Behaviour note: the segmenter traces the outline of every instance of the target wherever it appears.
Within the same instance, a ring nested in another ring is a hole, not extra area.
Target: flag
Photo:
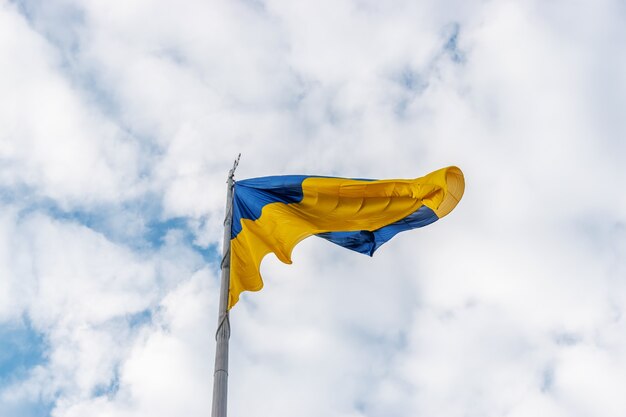
[[[294,246],[304,238],[315,235],[352,250],[372,256],[379,247],[400,232],[428,225],[445,216],[457,205],[464,192],[464,176],[458,167],[447,167],[416,179],[371,180],[297,175],[264,177],[237,181],[234,186],[231,236],[229,309],[237,303],[240,293],[244,291],[258,291],[264,286],[260,273],[260,263],[265,255],[272,252],[284,263],[291,264],[291,254]]]

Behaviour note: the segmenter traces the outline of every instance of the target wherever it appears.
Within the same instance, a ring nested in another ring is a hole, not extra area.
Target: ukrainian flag
[[[295,245],[308,236],[315,235],[352,250],[372,256],[379,247],[400,232],[428,225],[445,216],[457,205],[464,192],[464,179],[462,171],[456,167],[447,167],[413,180],[371,180],[308,176],[274,176],[237,181],[234,186],[233,205],[233,217],[231,237],[229,309],[237,303],[240,293],[244,291],[258,291],[264,286],[260,273],[260,263],[265,255],[272,252],[284,263],[291,264],[291,254]]]

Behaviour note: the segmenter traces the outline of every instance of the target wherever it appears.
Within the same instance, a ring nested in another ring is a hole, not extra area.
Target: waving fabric
[[[457,205],[464,192],[464,176],[458,167],[447,167],[416,179],[370,180],[312,176],[275,176],[243,180],[235,183],[233,202],[233,220],[231,236],[231,264],[229,308],[235,305],[242,291],[258,291],[264,286],[260,273],[260,263],[265,255],[272,252],[283,262],[291,264],[291,254],[295,245],[307,236],[316,235],[346,248],[371,256],[383,244],[400,232],[428,225],[445,216]]]

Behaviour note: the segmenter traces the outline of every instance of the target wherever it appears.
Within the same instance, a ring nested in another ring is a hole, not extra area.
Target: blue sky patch
[[[28,402],[8,404],[0,404],[0,415],[3,417],[50,417],[53,409],[53,404],[48,402],[40,401],[35,402]]]
[[[202,246],[196,244],[197,240],[196,232],[190,225],[190,221],[199,221],[185,217],[179,217],[162,219],[162,209],[159,196],[144,196],[144,198],[126,202],[120,205],[100,205],[89,209],[83,208],[64,209],[53,200],[46,198],[37,198],[33,196],[32,190],[25,188],[0,188],[0,202],[4,204],[15,204],[19,202],[24,205],[18,215],[23,218],[35,213],[42,213],[54,219],[76,223],[84,226],[104,236],[110,241],[130,248],[136,251],[157,250],[165,244],[165,236],[172,231],[179,231],[183,237],[183,242],[200,255],[206,263],[219,263],[221,251],[217,244]],[[207,220],[199,219],[201,223]]]
[[[25,378],[30,370],[34,367],[45,362],[46,341],[42,334],[38,333],[32,326],[28,319],[24,319],[21,323],[8,323],[0,324],[0,390],[17,380]]]
[[[453,62],[458,63],[463,63],[465,60],[465,54],[460,50],[458,45],[458,41],[460,34],[460,26],[457,22],[450,25],[449,33],[445,44],[444,49],[447,53]]]

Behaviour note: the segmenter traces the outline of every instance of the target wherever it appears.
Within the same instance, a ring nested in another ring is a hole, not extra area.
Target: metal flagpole
[[[234,178],[234,174],[239,162],[241,154],[239,154],[233,165],[232,169],[229,172],[227,183],[227,191],[226,214],[224,222],[223,255],[221,266],[221,283],[219,305],[219,310],[218,327],[216,333],[216,346],[214,380],[212,410],[211,417],[227,417],[227,394],[228,372],[228,355],[230,332],[230,327],[228,307],[230,272],[230,242],[231,236]]]

